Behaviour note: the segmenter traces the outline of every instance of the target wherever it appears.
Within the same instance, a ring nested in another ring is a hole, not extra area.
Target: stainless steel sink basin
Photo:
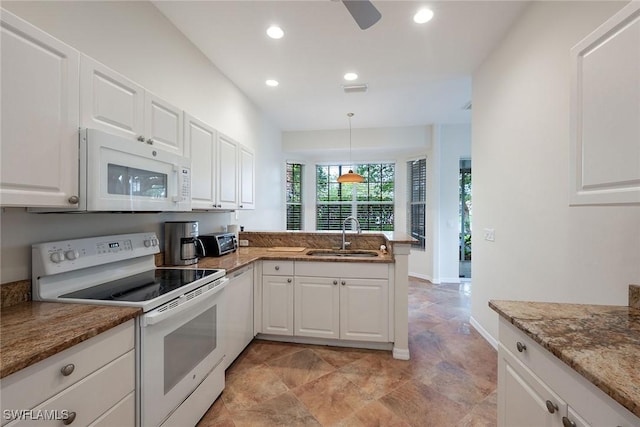
[[[357,250],[312,250],[307,253],[308,256],[340,257],[353,257],[360,258],[377,257],[378,253],[373,251]]]

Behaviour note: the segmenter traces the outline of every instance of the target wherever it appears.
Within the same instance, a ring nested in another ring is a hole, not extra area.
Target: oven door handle
[[[172,307],[170,302],[143,315],[140,323],[142,327],[145,327],[155,325],[169,318],[191,309],[196,305],[210,301],[218,295],[227,285],[230,280],[227,277],[220,279],[219,284],[212,289],[208,290],[202,295],[196,297],[181,303]],[[188,293],[178,298],[178,300],[185,298]]]

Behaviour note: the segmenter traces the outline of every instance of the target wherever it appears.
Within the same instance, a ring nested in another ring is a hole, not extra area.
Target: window
[[[303,230],[302,191],[302,178],[304,165],[296,163],[286,163],[286,230]]]
[[[408,204],[408,215],[407,222],[409,234],[419,241],[411,245],[415,248],[425,250],[426,232],[426,158],[407,162],[407,170],[408,182],[407,186],[408,192],[407,198]]]
[[[316,230],[341,230],[344,219],[350,215],[357,216],[363,230],[386,231],[394,231],[394,199],[395,165],[390,163],[383,164],[365,164],[352,166],[346,165],[316,165],[316,187],[317,191],[316,208]],[[341,184],[337,182],[338,177],[351,169],[365,178],[365,183]]]

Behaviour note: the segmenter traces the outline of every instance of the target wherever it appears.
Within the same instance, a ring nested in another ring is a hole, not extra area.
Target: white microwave
[[[81,129],[79,141],[79,192],[77,208],[63,209],[31,209],[31,211],[118,212],[150,212],[173,211],[191,211],[191,166],[190,159],[160,150],[151,145],[144,144],[94,129]]]

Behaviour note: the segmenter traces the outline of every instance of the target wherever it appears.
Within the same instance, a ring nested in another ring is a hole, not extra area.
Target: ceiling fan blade
[[[342,2],[348,10],[360,28],[364,30],[370,27],[379,21],[381,17],[380,13],[372,3],[368,0],[343,0]]]

